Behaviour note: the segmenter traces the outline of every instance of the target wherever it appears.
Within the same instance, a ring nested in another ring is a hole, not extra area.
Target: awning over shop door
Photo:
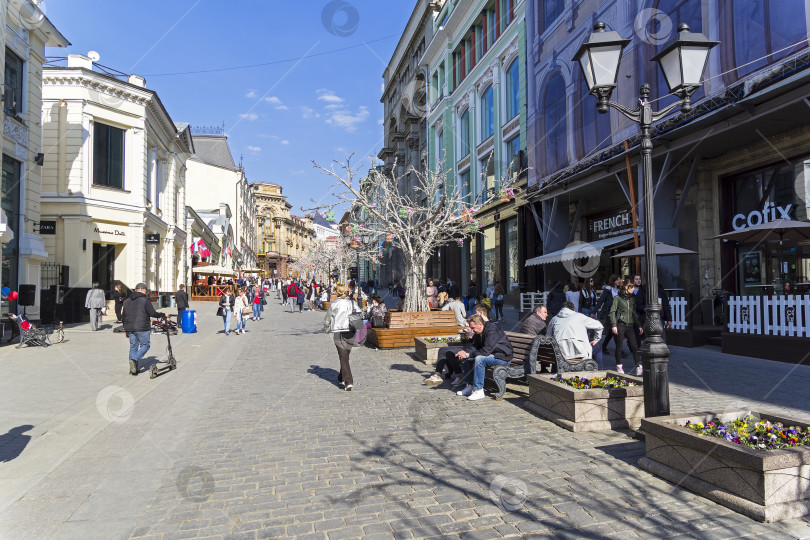
[[[526,261],[525,266],[530,266],[575,260],[600,256],[603,249],[624,242],[633,238],[633,233],[630,233],[601,240],[590,242],[582,242],[570,244],[561,250],[535,257]]]

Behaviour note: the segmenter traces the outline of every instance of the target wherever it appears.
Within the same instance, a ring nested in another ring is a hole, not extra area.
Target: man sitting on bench
[[[508,365],[512,359],[513,353],[512,345],[502,329],[494,323],[484,320],[478,313],[469,317],[469,325],[474,333],[472,342],[455,355],[464,362],[466,374],[464,378],[468,382],[467,387],[456,393],[461,396],[467,396],[470,401],[479,400],[485,397],[483,387],[486,367],[496,365]],[[475,362],[472,371],[468,366],[470,362]],[[472,384],[470,384],[470,377],[472,373]]]

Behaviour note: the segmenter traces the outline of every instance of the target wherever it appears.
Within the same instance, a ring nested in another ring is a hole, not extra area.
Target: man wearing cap
[[[129,337],[130,342],[129,365],[131,375],[138,375],[138,361],[142,359],[150,348],[151,324],[151,318],[168,318],[168,315],[155,310],[147,295],[147,286],[143,283],[138,283],[133,293],[124,302],[122,310],[123,326]]]

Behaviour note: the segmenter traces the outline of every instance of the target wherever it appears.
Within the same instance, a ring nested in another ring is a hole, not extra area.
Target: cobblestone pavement
[[[13,360],[0,355],[0,393],[15,396],[37,414],[33,417],[11,400],[0,397],[0,404],[12,414],[0,427],[34,423],[33,441],[5,464],[0,458],[0,538],[132,538],[143,539],[222,538],[621,538],[679,537],[688,538],[810,538],[810,521],[794,520],[777,524],[760,524],[647,473],[635,466],[645,449],[629,432],[571,433],[522,409],[528,387],[511,384],[505,400],[469,402],[444,387],[431,388],[421,384],[428,370],[407,352],[357,349],[351,354],[356,390],[346,393],[336,385],[338,358],[330,337],[320,332],[323,313],[290,314],[271,301],[264,321],[248,324],[248,334],[228,337],[212,332],[219,323],[207,309],[201,312],[201,334],[177,337],[178,370],[154,380],[126,375],[119,359],[107,364],[92,356],[74,355],[63,372],[56,357],[42,357],[37,379],[20,375],[39,352],[25,349]],[[810,419],[807,398],[810,367],[724,355],[710,348],[673,350],[670,373],[673,412],[758,407]],[[74,335],[80,350],[109,347],[120,339],[108,334],[86,344]],[[43,403],[25,398],[31,391],[50,397]],[[119,388],[115,396],[100,400],[109,387]]]
[[[328,335],[316,334],[321,314],[280,314],[271,330],[246,337],[252,341],[231,372],[132,533],[132,538],[190,538],[201,537],[256,538],[289,537],[303,538],[544,537],[566,538],[735,537],[792,538],[808,524],[800,520],[780,525],[757,523],[642,471],[635,464],[644,446],[624,433],[573,434],[520,408],[527,388],[516,387],[505,401],[468,402],[444,387],[430,388],[421,384],[425,368],[402,351],[357,350],[351,355],[356,391],[342,392],[336,384],[337,357]],[[726,407],[756,393],[745,389],[745,383],[757,383],[757,391],[771,392],[767,398],[785,408],[802,406],[809,370],[804,367],[783,378],[794,366],[777,365],[747,373],[710,351],[682,352],[673,363],[672,399],[676,409]],[[807,419],[808,410],[794,410]]]

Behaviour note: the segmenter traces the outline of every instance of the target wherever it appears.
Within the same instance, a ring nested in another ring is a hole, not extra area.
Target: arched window
[[[460,118],[459,132],[460,134],[460,151],[459,153],[460,159],[470,154],[470,120],[469,109],[466,109],[462,114]]]
[[[584,78],[580,72],[579,79],[579,94],[577,116],[578,123],[580,127],[577,139],[577,158],[582,158],[596,148],[603,148],[609,145],[611,129],[610,122],[610,114],[600,114],[597,109],[598,99],[588,93],[588,88]]]
[[[493,89],[491,85],[483,92],[480,99],[481,107],[481,122],[482,134],[481,141],[485,140],[491,136],[494,132],[493,98]]]
[[[545,130],[544,159],[544,170],[546,174],[550,174],[567,165],[566,122],[565,84],[561,75],[557,74],[552,77],[546,89],[543,100],[544,124]]]
[[[506,118],[510,119],[517,115],[520,111],[519,74],[519,58],[516,58],[511,64],[507,71],[507,76],[506,109]]]
[[[724,0],[720,2],[721,38],[721,48],[723,72],[737,68],[725,82],[729,83],[783,57],[807,46],[806,4],[804,0]]]

